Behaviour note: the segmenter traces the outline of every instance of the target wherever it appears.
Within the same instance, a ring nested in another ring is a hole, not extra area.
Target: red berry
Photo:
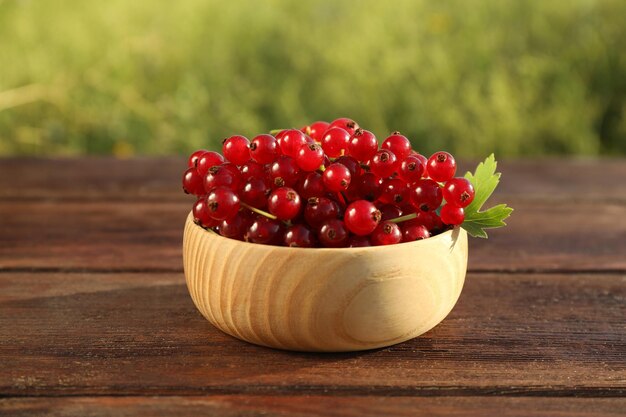
[[[419,180],[423,176],[425,167],[420,158],[414,155],[410,155],[402,162],[399,172],[398,170],[399,177],[408,183],[413,183]]]
[[[366,161],[372,158],[378,149],[378,143],[374,134],[366,130],[357,129],[349,140],[346,150],[346,154],[355,158],[359,161]]]
[[[261,164],[268,164],[273,162],[279,157],[279,146],[277,140],[272,136],[268,134],[262,134],[255,137],[250,144],[250,155],[253,160]]]
[[[326,247],[345,247],[348,241],[349,235],[348,231],[343,221],[336,219],[331,219],[324,222],[319,229],[318,238],[321,244]]]
[[[379,177],[384,178],[391,176],[399,167],[400,163],[397,159],[394,153],[388,150],[384,149],[378,151],[372,158],[369,165],[371,172]]]
[[[340,215],[341,211],[339,204],[335,201],[325,197],[310,197],[307,201],[304,211],[304,216],[305,220],[310,226],[315,228],[319,226],[327,220],[335,219]]]
[[[206,197],[200,197],[194,204],[192,211],[193,218],[195,223],[205,228],[209,228],[217,226],[219,222],[209,216],[208,208],[207,204]]]
[[[349,185],[351,180],[351,176],[350,172],[346,166],[342,164],[338,163],[332,163],[323,173],[323,178],[324,184],[328,190],[334,192],[338,192],[343,191],[347,189]]]
[[[290,220],[299,214],[301,207],[301,200],[296,191],[288,187],[281,187],[272,192],[268,200],[268,208],[269,212],[277,217],[281,220]]]
[[[434,154],[428,159],[427,170],[429,177],[435,181],[440,182],[445,182],[451,179],[454,175],[456,171],[456,161],[452,155],[446,152],[441,151]]]
[[[198,157],[197,164],[197,170],[201,177],[206,176],[207,172],[211,167],[220,165],[224,162],[224,158],[219,153],[211,151],[207,151]]]
[[[370,172],[365,172],[358,178],[357,182],[359,194],[361,198],[371,201],[378,199],[382,191],[381,187],[383,180],[374,174]]]
[[[210,217],[217,220],[222,220],[229,219],[235,216],[239,210],[240,206],[240,202],[237,194],[227,187],[217,187],[207,196],[207,204]]]
[[[218,229],[221,236],[234,239],[240,240],[244,240],[244,235],[251,223],[252,219],[249,212],[239,211],[235,216],[229,219],[223,220],[219,225]]]
[[[304,128],[303,131],[305,133],[315,140],[315,141],[320,142],[322,138],[323,133],[328,129],[330,124],[324,121],[317,121]]]
[[[284,239],[285,246],[292,247],[315,247],[316,243],[316,238],[314,233],[307,227],[301,224],[294,224],[288,228],[285,234]]]
[[[211,167],[204,180],[204,190],[208,193],[217,187],[227,187],[234,191],[238,191],[242,183],[241,174],[235,167],[234,171],[230,166],[224,165]]]
[[[390,220],[395,219],[402,216],[402,210],[397,206],[393,204],[383,204],[378,206],[381,213],[381,220]]]
[[[350,133],[343,129],[337,127],[333,128],[331,127],[324,133],[321,141],[322,147],[326,155],[331,158],[335,158],[340,156],[342,152],[346,147],[350,138]]]
[[[279,157],[276,161],[271,164],[269,174],[274,187],[284,187],[282,186],[292,187],[296,184],[299,178],[299,168],[294,159],[285,155]]]
[[[417,224],[421,224],[425,226],[431,233],[439,231],[443,229],[443,223],[438,215],[433,211],[423,212],[425,211],[418,211],[417,216],[414,220]]]
[[[386,138],[380,148],[389,150],[395,154],[398,160],[402,161],[408,157],[411,151],[411,145],[409,140],[398,132],[393,132],[390,136]]]
[[[297,158],[296,157],[300,148],[307,143],[306,135],[299,130],[293,129],[288,129],[290,130],[283,131],[281,137],[278,141],[282,154],[293,158]]]
[[[409,190],[406,183],[402,180],[398,178],[388,178],[383,180],[381,187],[382,192],[379,197],[379,201],[383,203],[399,205],[407,201],[408,195]]]
[[[339,118],[330,123],[329,128],[334,128],[336,127],[341,128],[345,130],[351,135],[359,128],[359,126],[354,120],[347,118]]]
[[[358,161],[354,157],[344,155],[338,158],[333,162],[339,163],[347,167],[350,172],[351,176],[351,182],[356,180],[362,173],[362,169]]]
[[[202,178],[197,171],[196,168],[191,167],[186,170],[183,175],[182,182],[183,189],[185,193],[200,196],[205,194]]]
[[[444,204],[441,209],[440,215],[441,219],[444,224],[453,225],[459,225],[463,223],[464,219],[464,209],[460,207],[456,207],[450,204]]]
[[[240,167],[240,170],[242,178],[245,181],[251,178],[261,178],[265,176],[265,170],[264,165],[259,164],[253,161],[248,161]]]
[[[411,156],[413,156],[419,159],[422,164],[424,168],[424,170],[422,176],[424,178],[428,178],[427,166],[428,162],[428,158],[414,151],[412,151]]]
[[[381,219],[381,213],[372,202],[364,200],[358,200],[351,203],[346,209],[344,217],[345,226],[347,227],[349,231],[357,235],[362,236],[369,235],[377,226]]]
[[[398,225],[395,223],[388,221],[382,221],[376,228],[372,233],[370,237],[371,243],[375,246],[395,244],[401,242],[402,238],[402,234]]]
[[[270,189],[262,178],[263,177],[255,177],[248,179],[241,189],[240,196],[241,201],[253,207],[260,209],[264,209],[267,205],[267,199],[270,193]]]
[[[208,151],[204,149],[200,149],[193,152],[188,159],[188,167],[193,167],[194,169],[197,165],[197,162],[199,158],[203,153],[208,152]]]
[[[301,146],[297,154],[296,158],[296,162],[299,168],[307,172],[314,171],[318,169],[323,164],[324,160],[324,152],[322,148],[319,144],[315,143],[311,143]]]
[[[447,181],[443,188],[443,197],[446,201],[446,203],[458,207],[465,208],[473,201],[475,194],[474,188],[468,179],[457,177]]]
[[[223,141],[222,152],[225,158],[229,161],[236,165],[242,165],[247,162],[248,162],[250,158],[249,141],[245,136],[235,135],[228,138]]]
[[[274,220],[260,215],[252,223],[244,235],[244,240],[248,242],[256,243],[260,244],[279,245],[283,244],[283,223],[279,220]]]
[[[302,180],[298,188],[299,193],[303,199],[308,199],[312,197],[321,197],[326,195],[327,191],[325,188],[322,175],[317,172],[311,172],[306,175]]]
[[[402,242],[410,242],[425,239],[430,237],[430,233],[428,229],[423,225],[410,222],[404,222],[400,225],[402,233]]]
[[[348,241],[348,247],[370,247],[371,245],[369,238],[370,237],[364,236],[351,236]]]
[[[422,179],[413,184],[410,189],[410,200],[414,207],[423,211],[434,211],[441,205],[442,199],[442,193],[441,189],[437,183],[430,179]]]

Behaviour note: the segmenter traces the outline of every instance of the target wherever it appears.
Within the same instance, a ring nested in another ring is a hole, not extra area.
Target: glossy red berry
[[[317,240],[314,232],[309,228],[302,224],[294,224],[288,228],[285,234],[284,239],[285,246],[292,247],[304,247],[302,248],[314,247],[316,246]]]
[[[301,200],[296,191],[288,187],[282,187],[273,191],[270,195],[268,201],[268,208],[269,212],[277,217],[281,220],[290,220],[299,214],[301,207]]]
[[[199,174],[195,168],[191,167],[186,170],[183,175],[182,182],[183,189],[185,193],[194,195],[199,196],[205,194],[202,177]]]
[[[368,236],[358,236],[354,235],[356,236],[351,236],[348,241],[348,247],[353,247],[351,248],[360,247],[370,247],[371,243]]]
[[[400,226],[402,233],[402,242],[410,242],[425,239],[430,237],[430,233],[427,227],[423,225],[410,222],[403,222]]]
[[[240,202],[237,194],[227,187],[216,187],[207,197],[207,204],[209,215],[212,218],[218,220],[223,220],[231,218],[235,216],[239,210],[240,206]]]
[[[298,186],[298,191],[301,197],[306,200],[312,197],[321,197],[327,194],[327,191],[325,187],[323,182],[323,178],[321,174],[317,172],[311,172],[301,179],[301,181]]]
[[[271,164],[269,173],[274,188],[288,186],[286,187],[293,187],[298,181],[300,172],[295,160],[291,157],[282,155],[276,161]]]
[[[428,160],[425,156],[418,153],[412,150],[411,155],[419,159],[422,164],[424,168],[423,175],[422,173],[422,178],[429,178],[427,170]]]
[[[370,237],[370,242],[375,246],[395,244],[401,242],[402,238],[402,234],[398,225],[390,221],[382,221],[376,228],[372,233]]]
[[[381,146],[382,149],[387,149],[394,153],[398,159],[398,160],[402,161],[408,157],[411,151],[411,144],[409,140],[403,135],[398,132],[394,132],[384,140]]]
[[[242,165],[247,162],[250,158],[249,141],[246,137],[239,135],[234,135],[224,140],[222,147],[222,152],[225,158],[229,161],[236,165]]]
[[[424,225],[431,233],[431,235],[443,229],[444,227],[443,223],[440,218],[435,211],[430,211],[426,212],[422,211],[418,211],[417,216],[414,220],[416,223]]]
[[[354,157],[344,155],[338,158],[333,162],[339,163],[345,166],[349,171],[351,175],[351,182],[354,181],[361,175],[362,171],[361,165],[359,163]]]
[[[201,177],[205,176],[211,167],[220,165],[224,163],[224,158],[219,153],[211,151],[207,151],[199,156],[196,164],[197,170]]]
[[[410,184],[415,182],[422,178],[424,171],[425,167],[421,159],[414,155],[410,155],[402,161],[400,169],[398,172],[398,176],[405,181]]]
[[[371,158],[369,165],[371,172],[379,177],[384,178],[391,176],[399,167],[400,163],[394,153],[388,150],[384,149],[379,151]]]
[[[398,178],[388,178],[383,180],[381,187],[382,191],[378,199],[381,203],[400,205],[407,201],[409,189],[408,188],[406,182]]]
[[[282,154],[296,159],[297,154],[301,147],[307,143],[306,135],[299,130],[293,129],[288,130],[284,131],[280,139],[278,139],[279,144]]]
[[[268,134],[262,134],[255,137],[250,144],[250,157],[256,162],[262,164],[268,164],[273,162],[279,157],[279,146],[277,140],[272,136]]]
[[[341,211],[339,204],[335,201],[325,197],[310,197],[307,201],[304,211],[304,219],[311,227],[318,228],[325,220],[335,219],[340,215]]]
[[[443,197],[446,201],[446,203],[463,208],[467,207],[473,200],[475,196],[475,191],[470,181],[461,177],[456,177],[446,182],[443,188]]]
[[[238,170],[225,165],[211,167],[204,180],[204,188],[207,194],[208,193],[217,187],[227,187],[234,191],[238,191],[242,184],[241,174]]]
[[[369,235],[377,226],[381,219],[381,213],[372,202],[364,200],[358,200],[351,203],[346,209],[344,216],[344,221],[345,225],[349,231],[357,235],[362,236]]]
[[[378,149],[378,143],[374,133],[361,129],[357,129],[349,140],[346,150],[346,154],[351,156],[360,161],[367,161],[372,158]]]
[[[316,141],[319,142],[321,141],[323,133],[328,130],[330,123],[323,121],[317,121],[302,129],[303,132],[308,135]]]
[[[440,182],[445,182],[451,179],[454,175],[456,171],[456,162],[453,156],[446,152],[441,151],[435,153],[428,159],[427,170],[429,177],[435,181]]]
[[[315,143],[310,143],[301,146],[297,153],[296,160],[298,167],[304,171],[309,172],[314,171],[320,168],[324,161],[324,152],[322,148],[319,144]]]
[[[381,186],[383,181],[381,178],[370,172],[365,172],[358,178],[357,182],[359,194],[361,198],[371,201],[378,199],[381,194],[382,190]]]
[[[381,213],[381,221],[395,219],[402,216],[402,210],[397,206],[393,204],[383,204],[378,206]]]
[[[359,128],[359,126],[354,120],[347,118],[338,118],[331,122],[328,129],[336,127],[341,128],[345,130],[351,135]]]
[[[248,161],[241,166],[240,169],[241,176],[244,181],[246,181],[251,178],[262,178],[266,173],[264,166],[256,162],[252,161]]]
[[[336,219],[331,219],[326,221],[319,227],[318,238],[321,244],[326,247],[344,247],[348,244],[349,235],[348,231],[343,221]]]
[[[275,245],[282,245],[284,238],[283,240],[284,227],[282,221],[278,220],[270,219],[264,216],[258,216],[252,223],[244,235],[244,240],[253,243]]]
[[[216,227],[219,223],[219,221],[212,218],[209,215],[206,197],[201,197],[196,200],[193,206],[192,211],[194,222],[202,227],[207,228]]]
[[[441,189],[437,183],[430,179],[422,179],[413,184],[412,185],[409,192],[411,202],[415,208],[424,211],[434,211],[440,206],[443,198]]]
[[[267,199],[271,191],[262,177],[252,177],[244,184],[240,192],[240,200],[253,207],[260,209],[264,209],[267,205]]]
[[[345,165],[338,163],[332,163],[323,173],[323,178],[324,184],[328,190],[334,192],[338,192],[343,191],[347,189],[350,183],[351,179],[351,175],[349,169]]]
[[[194,167],[194,169],[197,165],[197,162],[200,156],[206,152],[208,152],[208,151],[204,149],[194,151],[189,157],[188,160],[188,167]]]
[[[331,158],[335,158],[340,156],[342,152],[347,146],[348,142],[350,138],[350,133],[343,129],[339,128],[333,128],[331,127],[324,133],[321,142],[322,147],[326,155]]]
[[[234,217],[221,221],[218,226],[219,234],[224,237],[240,240],[244,240],[244,234],[248,229],[252,221],[252,219],[249,212],[239,211]]]
[[[459,225],[463,223],[464,219],[464,208],[454,206],[450,204],[444,204],[441,209],[440,215],[441,219],[444,224],[453,225]]]

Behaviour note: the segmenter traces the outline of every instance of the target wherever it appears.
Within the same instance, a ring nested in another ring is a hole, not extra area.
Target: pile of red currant
[[[319,121],[300,129],[281,130],[276,135],[262,134],[250,140],[238,134],[223,140],[222,154],[200,149],[191,155],[183,179],[183,190],[198,197],[192,210],[195,223],[226,237],[254,243],[296,247],[356,247],[394,244],[427,238],[464,222],[464,208],[474,199],[474,189],[466,178],[455,177],[456,165],[454,157],[446,152],[437,152],[428,159],[412,149],[409,139],[395,131],[379,145],[374,133],[360,128],[352,119],[341,118],[330,123]]]

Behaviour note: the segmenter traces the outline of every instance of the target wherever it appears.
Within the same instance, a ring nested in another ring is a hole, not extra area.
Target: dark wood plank
[[[624,325],[626,287],[623,274],[532,275],[470,274],[459,303],[446,320],[426,335],[392,347],[360,353],[313,354],[278,351],[241,342],[216,330],[194,309],[181,274],[1,273],[0,278],[0,396],[83,395],[198,395],[209,394],[316,395],[470,396],[475,395],[616,397],[626,396],[626,329]]]
[[[134,199],[138,197],[155,200],[185,198],[181,194],[180,178],[186,162],[184,158],[177,157],[118,159],[106,157],[72,159],[0,159],[0,200],[42,198],[87,200],[92,199]],[[613,179],[626,178],[626,161],[622,159],[547,159],[539,160],[500,161],[498,168],[504,175],[497,194],[504,199],[522,196],[531,199],[605,200],[626,201],[626,183],[622,181],[611,181],[611,193],[607,195],[605,188],[597,186]],[[459,164],[459,174],[475,168],[477,161],[466,161]]]
[[[216,415],[227,417],[232,416],[290,416],[294,417],[333,416],[371,416],[442,417],[459,416],[466,417],[491,416],[514,417],[545,417],[557,415],[563,417],[599,417],[622,416],[626,405],[626,398],[526,398],[504,397],[448,397],[444,398],[295,396],[217,395],[201,397],[97,397],[75,398],[16,398],[0,400],[0,412],[13,417],[62,417],[73,416],[96,417],[126,417],[137,416],[148,417]]]
[[[183,224],[192,202],[140,201],[135,202],[105,201],[75,202],[41,201],[0,202],[0,268],[19,269],[47,268],[56,269],[123,270],[182,270],[181,247]],[[491,231],[489,240],[473,239],[470,244],[469,269],[476,271],[500,270],[511,271],[626,271],[626,222],[618,220],[626,218],[626,204],[608,203],[599,205],[595,202],[535,201],[511,200],[510,204],[516,208],[507,228]]]

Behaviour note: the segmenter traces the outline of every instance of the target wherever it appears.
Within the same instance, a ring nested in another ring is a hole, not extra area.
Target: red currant
[[[311,172],[306,175],[301,181],[298,188],[299,193],[303,199],[308,199],[312,197],[321,197],[326,195],[327,191],[325,188],[322,175],[317,172]]]
[[[360,161],[366,161],[372,158],[378,149],[378,143],[374,134],[366,130],[357,129],[349,140],[346,150],[346,154],[351,156]]]
[[[381,213],[381,220],[390,220],[395,219],[402,216],[402,210],[397,206],[393,204],[383,204],[378,206]]]
[[[351,175],[349,169],[345,165],[338,163],[332,163],[323,173],[323,178],[324,184],[328,190],[334,192],[338,192],[343,191],[347,189],[350,183],[351,179]]]
[[[335,127],[331,127],[324,133],[321,141],[322,147],[326,155],[331,158],[335,158],[340,156],[342,152],[346,147],[350,138],[350,134],[346,130],[339,128]]]
[[[285,234],[284,239],[285,246],[292,247],[315,247],[317,242],[316,241],[315,233],[314,233],[307,227],[301,224],[294,224],[288,228]]]
[[[377,226],[381,219],[381,213],[372,202],[364,200],[358,200],[351,203],[346,209],[344,217],[344,221],[345,225],[349,231],[357,235],[362,236],[369,235]]]
[[[456,162],[453,156],[446,152],[441,151],[435,153],[428,159],[427,170],[429,177],[435,181],[440,182],[445,182],[451,179],[454,175],[456,171]]]
[[[443,229],[444,225],[440,218],[435,211],[423,212],[425,211],[419,211],[417,214],[417,218],[414,220],[416,223],[424,225],[431,233],[438,231]]]
[[[193,167],[193,168],[197,167],[197,162],[199,158],[203,153],[208,152],[208,151],[204,149],[200,149],[193,152],[188,159],[188,167]]]
[[[348,241],[348,247],[370,247],[371,245],[369,238],[370,237],[364,236],[358,236],[354,235],[356,236],[351,236]]]
[[[219,153],[211,151],[207,151],[199,156],[196,164],[197,170],[201,177],[206,176],[207,172],[211,167],[220,165],[224,162],[224,158]]]
[[[327,220],[331,219],[335,219],[340,215],[341,211],[339,204],[335,201],[325,197],[310,197],[307,201],[304,211],[304,217],[306,222],[312,227],[317,227]]]
[[[265,170],[264,165],[259,164],[253,161],[249,161],[245,163],[240,167],[241,177],[245,181],[251,178],[261,178],[265,176]]]
[[[268,201],[268,208],[271,213],[281,220],[290,220],[299,214],[301,207],[301,200],[296,191],[288,187],[282,187],[273,191],[270,195]]]
[[[422,164],[424,168],[422,176],[424,178],[428,178],[427,166],[428,164],[428,158],[414,151],[412,151],[411,156],[413,156],[419,159]]]
[[[234,191],[238,191],[242,183],[241,174],[235,167],[234,171],[231,167],[225,165],[215,166],[209,169],[209,171],[204,180],[204,190],[208,193],[217,187],[226,187],[231,189]]]
[[[244,241],[261,244],[278,245],[282,245],[284,236],[283,231],[283,223],[279,220],[270,219],[264,216],[259,215],[250,226],[244,235]]]
[[[388,150],[384,149],[378,151],[372,158],[369,165],[371,172],[379,177],[384,178],[391,176],[399,167],[399,162],[396,157],[394,153]]]
[[[183,191],[188,194],[191,194],[199,196],[205,194],[204,190],[202,177],[199,174],[195,168],[191,167],[186,170],[183,175],[182,181]]]
[[[374,201],[379,198],[382,191],[381,186],[383,180],[374,174],[370,172],[365,172],[358,178],[357,182],[359,194],[362,198],[370,201]]]
[[[278,141],[282,154],[293,158],[297,158],[296,157],[300,148],[307,143],[306,135],[299,130],[293,129],[287,130],[282,132],[284,132],[281,137]]]
[[[299,168],[294,159],[288,156],[282,155],[275,162],[271,164],[269,172],[270,177],[275,188],[276,187],[293,187],[298,182],[299,176]]]
[[[240,199],[245,203],[253,207],[260,209],[264,209],[267,205],[267,199],[270,193],[270,189],[261,177],[254,177],[247,180],[240,193]]]
[[[341,128],[345,130],[351,135],[359,128],[359,126],[354,120],[347,118],[339,118],[330,123],[329,128],[334,128],[336,127]]]
[[[256,162],[262,164],[268,164],[273,162],[279,157],[279,146],[277,140],[272,136],[268,134],[262,134],[255,137],[250,144],[250,154],[252,159]]]
[[[474,188],[469,180],[461,177],[456,177],[446,182],[443,188],[443,197],[446,201],[446,203],[458,207],[465,208],[473,201],[475,194]]]
[[[320,142],[322,138],[323,133],[328,129],[330,124],[324,121],[316,121],[310,125],[303,128],[303,132],[305,133],[315,140],[315,141]]]
[[[300,147],[296,157],[297,166],[304,171],[308,172],[317,170],[323,164],[324,160],[324,152],[322,148],[319,144],[315,143],[310,143]]]
[[[338,158],[333,162],[339,163],[347,167],[350,172],[351,176],[351,182],[356,180],[362,173],[362,169],[358,161],[354,157],[344,155]]]
[[[402,238],[402,242],[408,242],[425,239],[430,237],[430,233],[427,228],[423,225],[410,222],[405,222],[401,224]]]
[[[331,219],[324,222],[319,229],[318,238],[321,244],[326,247],[346,247],[349,237],[348,231],[343,221],[336,219]]]
[[[441,189],[437,183],[430,179],[422,179],[413,184],[410,189],[410,200],[414,207],[423,211],[434,211],[441,205],[442,199],[442,193]]]
[[[402,180],[398,178],[388,178],[383,180],[381,187],[382,191],[379,197],[380,202],[389,204],[390,203],[397,204],[397,205],[401,204],[407,200],[409,190],[406,183]]]
[[[222,220],[229,219],[235,216],[239,210],[240,206],[240,202],[237,194],[227,187],[217,187],[207,196],[207,204],[210,217],[217,220]]]
[[[208,208],[207,204],[206,197],[199,197],[193,206],[192,213],[194,220],[194,222],[204,228],[209,228],[217,226],[219,222],[209,216]]]
[[[402,238],[402,234],[398,225],[390,221],[382,221],[371,234],[370,239],[371,243],[375,246],[395,244],[401,242]]]
[[[421,160],[417,156],[413,155],[409,155],[402,163],[399,172],[398,170],[399,177],[408,183],[413,183],[417,181],[421,178],[424,173],[424,166]]]
[[[444,204],[441,209],[440,215],[441,219],[444,224],[453,225],[459,225],[463,223],[464,219],[464,209],[450,204]]]
[[[239,211],[235,216],[229,219],[223,220],[219,225],[218,229],[221,236],[234,239],[240,240],[244,240],[244,235],[251,223],[252,219],[249,212]]]
[[[249,141],[245,136],[235,135],[228,138],[223,141],[222,152],[225,158],[229,161],[236,165],[242,165],[247,162],[250,158]]]
[[[402,161],[406,159],[409,155],[411,151],[411,145],[409,140],[398,132],[394,132],[388,137],[387,137],[380,148],[389,150],[394,153],[398,160]]]

